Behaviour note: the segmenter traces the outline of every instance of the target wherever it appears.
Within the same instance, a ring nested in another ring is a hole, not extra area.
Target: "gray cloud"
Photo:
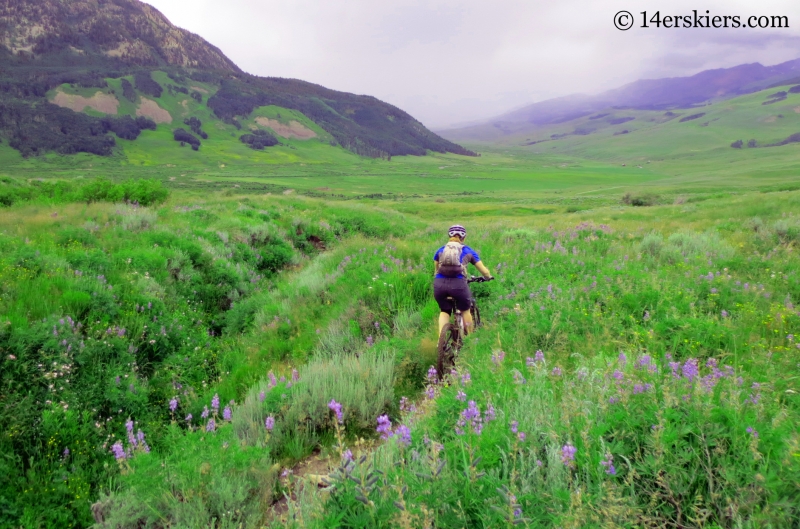
[[[548,3],[525,0],[414,0],[325,2],[321,0],[225,0],[147,0],[176,24],[197,33],[219,47],[242,68],[257,75],[299,78],[340,90],[373,95],[406,110],[432,128],[491,117],[535,101],[577,92],[594,93],[645,77],[690,75],[707,68],[729,67],[746,62],[773,64],[800,56],[800,2],[765,0],[757,3],[741,0],[706,0],[703,6],[687,0],[671,0],[658,5],[652,0],[565,0]],[[639,25],[642,11],[667,15],[685,15],[700,9],[719,15],[788,15],[791,29],[664,29],[635,27],[624,33],[613,28],[613,15],[623,8],[634,14]]]

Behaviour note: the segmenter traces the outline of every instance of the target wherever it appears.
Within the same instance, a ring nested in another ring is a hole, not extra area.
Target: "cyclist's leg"
[[[446,312],[440,312],[439,316],[438,327],[438,331],[440,334],[444,326],[450,322],[450,313]]]
[[[462,316],[464,323],[465,334],[471,333],[473,326],[473,320],[471,312],[468,310],[463,312],[462,311]]]

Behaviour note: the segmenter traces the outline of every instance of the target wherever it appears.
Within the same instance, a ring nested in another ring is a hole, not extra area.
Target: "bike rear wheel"
[[[472,316],[473,322],[473,328],[476,329],[481,326],[481,321],[480,312],[478,306],[473,302],[473,303],[470,309],[470,312]]]
[[[439,337],[437,352],[437,364],[436,368],[440,382],[444,378],[445,374],[454,366],[455,356],[461,345],[460,340],[460,336],[458,327],[452,323],[448,323],[443,327]]]

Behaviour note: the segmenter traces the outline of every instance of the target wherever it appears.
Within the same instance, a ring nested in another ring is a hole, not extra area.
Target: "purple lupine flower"
[[[649,321],[651,317],[649,311],[646,310],[644,313],[643,318],[644,321]]]
[[[230,421],[232,417],[232,412],[230,407],[226,406],[223,411],[223,420],[228,421]]]
[[[380,328],[380,323],[377,321],[374,322],[374,327],[379,330]]]
[[[516,508],[513,513],[515,519],[520,519],[522,516],[522,511],[520,508]]]
[[[392,436],[391,427],[391,422],[388,417],[388,415],[382,415],[377,418],[378,425],[376,431],[381,434],[381,439],[387,439]]]
[[[645,354],[638,360],[637,365],[638,368],[649,368],[652,364],[652,359],[650,355],[646,354]]]
[[[372,346],[374,345],[374,340],[372,336],[373,335],[368,335],[366,339],[366,341],[367,345],[371,347]]]
[[[408,447],[411,443],[411,436],[409,428],[405,425],[400,425],[396,430],[395,434],[399,437],[399,442]]]
[[[206,432],[214,432],[216,429],[216,423],[214,419],[215,418],[210,418],[206,426]]]
[[[272,431],[275,425],[275,421],[274,417],[270,415],[265,420],[265,427],[268,431]]]
[[[613,396],[609,398],[609,404],[615,404],[619,402],[619,398],[615,396]]]
[[[471,375],[468,370],[462,375],[461,380],[462,384],[467,385],[465,384],[469,384],[471,381]]]
[[[561,460],[564,465],[571,466],[574,464],[574,461],[577,450],[572,444],[568,443],[562,447],[562,455]]]
[[[515,369],[514,369],[512,373],[512,376],[516,384],[525,384],[526,380],[522,374],[522,373]]]
[[[427,373],[426,377],[429,384],[436,384],[438,381],[438,374],[436,369],[434,366],[430,366],[430,367]]]
[[[526,438],[526,434],[523,432],[519,432],[517,435],[518,438],[520,442],[524,442]]]
[[[203,412],[201,414],[201,418],[205,419],[208,418],[209,414],[209,411],[207,406],[204,406]]]
[[[176,410],[178,406],[178,401],[176,397],[174,397],[169,401],[169,406],[170,412],[174,413]]]
[[[545,360],[542,350],[537,350],[535,354],[534,361],[538,363],[543,363]]]
[[[112,445],[111,450],[115,457],[117,461],[123,460],[127,457],[121,441],[118,441]]]
[[[728,311],[724,310],[722,310],[721,313],[721,317],[723,318],[727,318],[729,315]]]
[[[625,366],[627,361],[627,357],[624,352],[620,352],[618,358],[618,363],[622,366],[624,367]]]
[[[606,474],[611,475],[616,475],[616,470],[613,463],[613,457],[611,453],[607,453],[604,460],[600,462],[602,466],[605,467]]]
[[[130,418],[125,424],[128,434],[132,434],[133,433],[134,423]]]
[[[292,371],[291,378],[292,382],[295,383],[299,381],[299,373],[297,369],[293,369]]]
[[[456,396],[456,399],[463,402],[464,401],[466,400],[466,394],[461,390],[459,390]]]
[[[70,453],[70,452],[69,448],[65,448],[62,454],[64,458],[65,458],[69,457]]]
[[[639,394],[644,393],[644,385],[637,383],[636,385],[635,383],[633,390],[633,394]]]
[[[750,434],[755,438],[757,439],[759,435],[757,431],[753,428],[752,427],[748,427],[746,430],[746,432]]]
[[[218,413],[220,405],[220,400],[218,394],[215,394],[211,402],[211,407],[214,413]]]
[[[682,367],[682,376],[691,382],[699,375],[698,363],[697,359],[691,358],[686,361]]]
[[[621,370],[616,369],[612,374],[612,378],[616,379],[617,381],[621,381],[624,379],[624,375]]]
[[[273,372],[271,370],[268,374],[268,380],[269,378],[268,386],[269,390],[277,385],[277,380]]]
[[[259,402],[263,402],[265,399],[265,393],[266,392],[262,391],[259,394]]]
[[[518,433],[518,421],[512,421],[510,424],[510,428],[513,434],[514,432],[514,434]]]
[[[501,350],[499,352],[493,353],[491,358],[492,362],[496,365],[498,365],[503,362],[503,361],[505,357],[505,352]]]
[[[351,450],[347,449],[344,453],[343,451],[342,458],[343,462],[353,461],[353,455]]]
[[[493,421],[496,417],[495,408],[490,404],[488,404],[487,407],[486,411],[484,413],[484,419],[486,423]]]
[[[185,419],[186,422],[191,422],[193,418],[192,414],[188,414]]]
[[[426,398],[433,400],[435,397],[435,388],[432,386],[428,386],[428,387],[425,392]]]
[[[552,369],[552,375],[555,376],[560,376],[562,375],[562,371],[560,367],[557,366]]]
[[[679,373],[680,363],[678,362],[669,362],[669,365],[672,371],[673,378],[679,378]]]
[[[343,423],[343,418],[342,405],[334,400],[332,399],[328,404],[328,408],[335,413],[338,423]]]

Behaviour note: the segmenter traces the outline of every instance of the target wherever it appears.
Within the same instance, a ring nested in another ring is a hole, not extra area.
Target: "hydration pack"
[[[439,264],[438,273],[446,277],[457,277],[464,273],[464,268],[461,262],[461,256],[464,245],[458,242],[452,241],[445,245],[439,257]]]

